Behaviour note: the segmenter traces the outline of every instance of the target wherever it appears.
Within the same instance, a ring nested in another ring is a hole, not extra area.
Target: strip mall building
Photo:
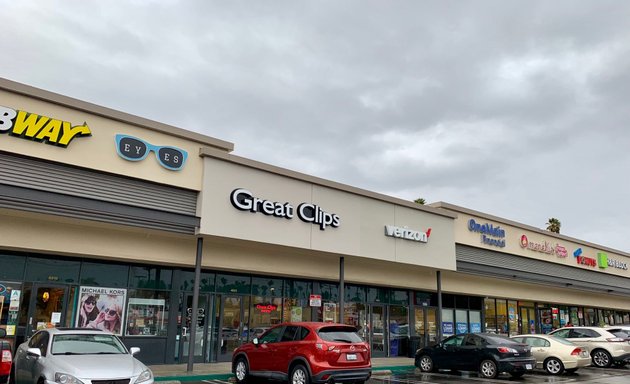
[[[231,143],[6,80],[0,78],[0,326],[7,330],[7,339],[15,345],[41,328],[55,326],[87,326],[91,316],[84,308],[110,312],[117,320],[108,328],[119,334],[126,344],[143,348],[139,359],[151,364],[186,362],[192,353],[196,362],[228,361],[234,348],[275,323],[300,320],[339,321],[356,325],[372,346],[374,356],[400,356],[451,333],[488,331],[505,334],[545,332],[571,321],[575,324],[612,324],[630,322],[629,254],[445,203],[424,206],[232,155]]]

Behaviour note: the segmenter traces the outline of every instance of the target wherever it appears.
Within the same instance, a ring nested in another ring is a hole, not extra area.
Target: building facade
[[[424,206],[235,156],[231,143],[6,80],[0,79],[0,327],[7,329],[7,339],[15,345],[43,327],[70,326],[105,328],[119,334],[126,344],[143,348],[139,358],[148,364],[229,361],[234,348],[279,322],[306,320],[342,322],[355,325],[372,347],[374,356],[410,355],[414,349],[453,333],[489,331],[507,334],[548,331],[571,320],[575,324],[611,324],[629,321],[627,254],[445,203]],[[105,311],[114,321],[98,321],[95,313]]]

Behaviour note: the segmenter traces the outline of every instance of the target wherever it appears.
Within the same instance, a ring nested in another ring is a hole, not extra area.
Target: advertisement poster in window
[[[75,327],[84,328],[90,328],[106,330],[118,335],[122,335],[122,325],[124,317],[124,306],[127,293],[126,289],[117,288],[95,287],[89,287],[81,286],[79,293],[79,303],[75,321]]]
[[[130,298],[127,310],[127,320],[126,335],[135,336],[157,336],[160,330],[163,329],[165,300],[161,299]],[[202,308],[199,316],[205,316]]]

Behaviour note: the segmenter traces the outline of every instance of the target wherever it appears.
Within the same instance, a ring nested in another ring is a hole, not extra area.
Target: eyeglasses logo
[[[187,152],[181,149],[171,146],[159,146],[153,145],[141,139],[131,136],[120,134],[116,134],[116,142],[117,152],[119,156],[128,161],[143,161],[148,155],[153,150],[160,165],[168,170],[177,171],[182,169],[187,158]]]

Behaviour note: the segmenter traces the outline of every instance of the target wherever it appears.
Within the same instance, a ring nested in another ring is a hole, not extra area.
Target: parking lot
[[[580,370],[573,374],[565,374],[557,376],[551,376],[542,371],[536,371],[532,374],[528,374],[518,379],[511,378],[509,375],[501,375],[495,379],[483,379],[478,377],[476,373],[472,372],[461,372],[451,373],[447,372],[433,373],[422,373],[418,370],[394,373],[386,376],[375,376],[369,382],[373,384],[382,383],[398,383],[402,384],[423,383],[431,384],[454,383],[506,383],[511,382],[534,383],[586,383],[609,384],[620,384],[630,382],[630,371],[629,367],[604,369],[587,367]]]

